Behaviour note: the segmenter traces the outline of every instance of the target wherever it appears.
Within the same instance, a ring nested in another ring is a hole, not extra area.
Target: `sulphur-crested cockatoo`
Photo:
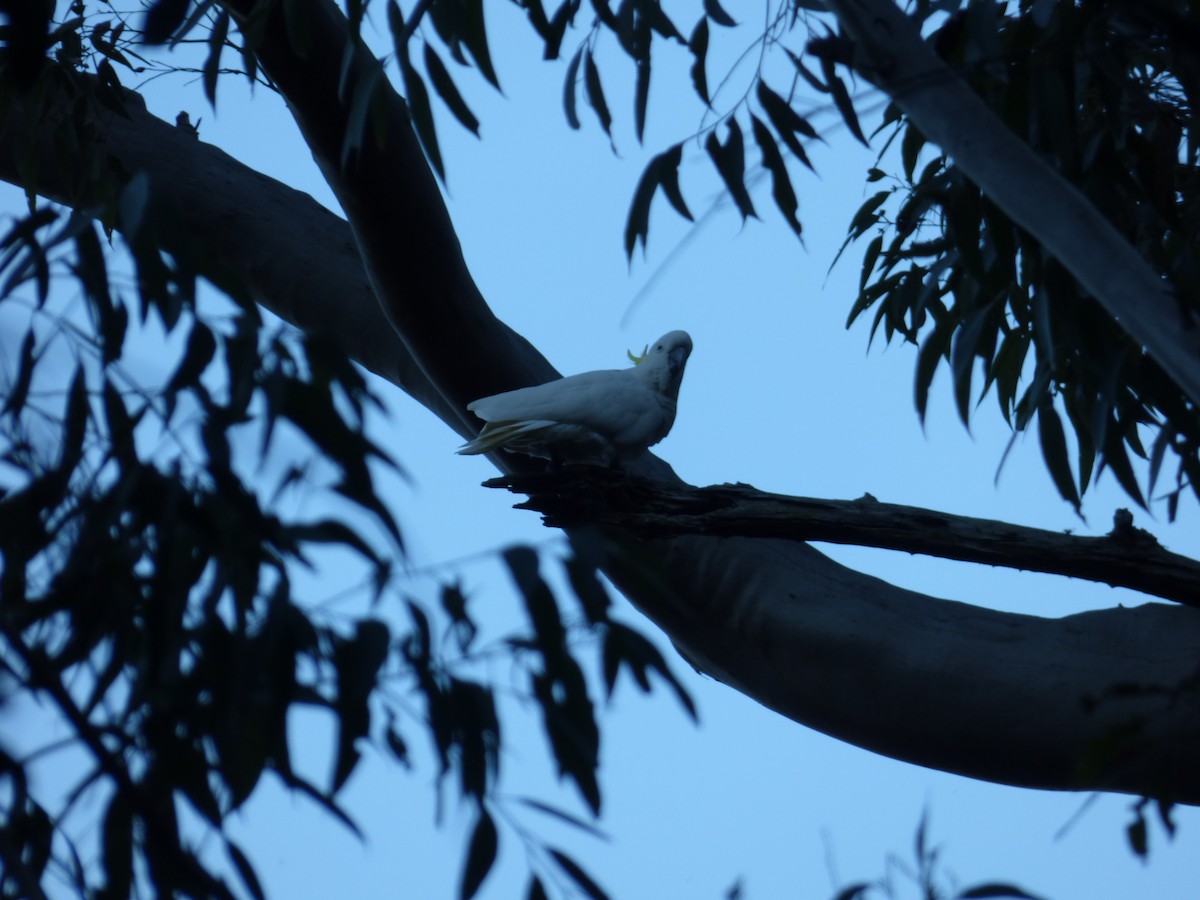
[[[634,357],[633,368],[588,372],[475,400],[466,407],[487,423],[478,436],[456,451],[461,454],[480,454],[500,449],[558,461],[609,464],[632,460],[665,437],[674,423],[678,393],[693,341],[685,331],[672,331],[660,339],[640,357]]]

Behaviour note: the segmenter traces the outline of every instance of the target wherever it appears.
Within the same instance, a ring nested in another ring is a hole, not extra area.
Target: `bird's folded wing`
[[[472,402],[467,407],[487,422],[494,423],[539,420],[583,425],[605,435],[615,435],[627,429],[646,412],[648,406],[658,405],[655,398],[638,379],[630,377],[629,370],[609,370],[583,373],[532,387],[519,389]]]

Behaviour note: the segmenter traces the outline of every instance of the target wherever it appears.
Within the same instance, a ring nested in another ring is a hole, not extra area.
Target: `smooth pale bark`
[[[1001,613],[907,591],[838,565],[806,545],[774,539],[687,537],[653,541],[610,540],[607,570],[628,598],[656,622],[700,669],[798,722],[892,757],[991,781],[1042,788],[1162,793],[1180,802],[1199,803],[1200,702],[1194,690],[1172,691],[1195,673],[1200,617],[1193,609],[1160,605],[1087,613],[1056,620]],[[107,118],[108,149],[132,172],[146,171],[159,201],[171,205],[197,242],[217,245],[227,266],[248,280],[258,300],[291,322],[323,330],[360,362],[404,387],[462,434],[470,426],[462,407],[474,397],[553,376],[543,358],[491,315],[471,280],[437,188],[408,126],[403,105],[387,88],[388,136],[382,146],[369,139],[347,169],[340,166],[343,103],[331,88],[340,76],[345,23],[331,3],[309,0],[314,43],[302,64],[291,59],[282,28],[270,29],[261,57],[286,96],[304,135],[351,221],[342,225],[308,198],[247,170],[224,154],[135,109],[133,119]],[[361,53],[349,68],[351,86],[376,62]],[[15,181],[10,148],[0,147],[0,177]],[[403,339],[383,332],[376,293]],[[664,463],[648,458],[641,472],[674,479]],[[1145,685],[1146,692],[1120,692],[1120,685]],[[291,270],[310,264],[302,280]]]
[[[972,181],[1015,222],[1037,238],[1100,304],[1153,357],[1198,407],[1200,403],[1200,318],[1181,301],[1128,242],[1081,193],[1013,133],[931,48],[921,37],[915,25],[892,0],[823,0],[855,42],[854,68],[891,97],[926,138],[939,146]]]

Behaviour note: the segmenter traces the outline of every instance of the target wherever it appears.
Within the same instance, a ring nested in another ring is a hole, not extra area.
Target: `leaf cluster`
[[[77,190],[93,200],[69,214],[36,203],[0,237],[0,310],[9,322],[25,319],[21,350],[5,377],[0,423],[0,457],[5,473],[0,500],[0,660],[9,685],[48,704],[87,759],[62,809],[47,808],[32,788],[28,771],[42,750],[20,757],[4,747],[2,778],[7,783],[2,894],[40,897],[45,878],[63,880],[82,895],[130,896],[144,877],[161,893],[206,897],[235,896],[232,885],[200,859],[180,820],[185,807],[218,836],[245,891],[263,894],[249,859],[223,831],[224,820],[243,805],[267,771],[348,822],[333,798],[357,760],[350,744],[369,730],[368,698],[389,646],[386,627],[368,619],[348,634],[300,608],[291,584],[319,546],[342,546],[363,559],[377,584],[387,578],[388,557],[339,516],[303,521],[281,516],[263,490],[245,480],[231,443],[239,430],[260,423],[262,461],[282,423],[310,437],[313,450],[339,473],[330,489],[374,520],[399,552],[399,529],[375,488],[367,460],[393,465],[363,434],[365,406],[377,403],[357,370],[319,341],[268,334],[252,304],[217,318],[202,313],[196,297],[200,279],[228,279],[190,251],[144,177],[116,171],[90,136],[93,109],[117,98],[112,82],[66,84],[77,91],[76,115],[53,124],[52,144],[73,156]],[[313,784],[291,767],[287,717],[300,704],[331,709],[340,728],[337,771],[328,788]],[[155,329],[180,348],[158,384],[146,385],[129,372],[127,347]],[[81,858],[71,837],[74,811],[88,795],[103,800],[100,864]],[[84,301],[81,315],[59,305],[72,282]],[[277,490],[305,482],[303,468],[292,468]],[[120,229],[122,253],[115,252],[114,234],[95,225],[96,220]],[[37,86],[24,100],[37,107]]]
[[[1164,462],[1173,457],[1177,466],[1166,498],[1172,519],[1182,492],[1200,490],[1200,414],[1163,371],[1030,234],[1017,227],[893,106],[885,114],[880,130],[898,143],[902,171],[891,180],[877,167],[869,177],[885,186],[867,199],[850,224],[849,241],[866,241],[860,291],[849,319],[871,313],[871,332],[919,344],[915,389],[918,413],[925,415],[932,378],[943,362],[951,373],[958,414],[966,424],[974,406],[993,390],[1002,416],[1018,433],[1035,424],[1047,467],[1060,494],[1077,508],[1088,485],[1106,468],[1142,506],[1155,491]],[[1188,4],[1117,5],[971,3],[943,20],[929,35],[934,45],[1010,128],[1083,192],[1171,286],[1182,308],[1200,309],[1196,236],[1200,230],[1199,159],[1193,131],[1198,98],[1193,45],[1181,36],[1196,33],[1197,21]],[[1149,462],[1144,488],[1135,471],[1134,458]]]
[[[10,690],[44,698],[88,761],[63,809],[39,796],[29,775],[45,747],[23,755],[2,746],[0,778],[13,788],[3,811],[3,895],[38,895],[48,878],[69,884],[80,894],[130,895],[146,888],[186,896],[263,895],[252,861],[223,828],[269,773],[355,830],[337,798],[373,742],[409,768],[411,731],[429,734],[440,778],[479,810],[463,873],[462,896],[475,894],[493,864],[504,822],[533,849],[532,895],[544,895],[546,886],[603,897],[598,884],[575,859],[521,828],[499,788],[502,734],[495,687],[471,667],[497,650],[479,647],[466,596],[456,584],[443,587],[438,615],[408,599],[408,625],[373,614],[347,621],[315,607],[296,585],[298,572],[321,567],[330,549],[347,551],[364,566],[363,592],[375,603],[394,585],[391,557],[404,551],[398,527],[377,486],[377,471],[397,466],[365,433],[367,411],[381,406],[357,369],[320,337],[266,330],[244,284],[182,227],[145,176],[121,170],[96,141],[96,113],[124,115],[130,98],[116,73],[135,56],[127,29],[91,28],[99,80],[74,76],[69,68],[46,66],[31,91],[0,78],[0,101],[45,125],[51,139],[30,147],[22,162],[31,205],[0,237],[0,315],[22,309],[25,325],[0,398],[0,457],[6,476],[0,497],[0,654]],[[628,626],[612,621],[592,550],[569,558],[564,573],[584,612],[582,623],[563,617],[531,551],[512,550],[506,558],[524,596],[531,629],[504,642],[498,652],[518,662],[562,776],[576,785],[593,816],[599,812],[599,722],[576,646],[581,635],[597,645],[608,694],[625,668],[644,691],[657,671],[694,716],[690,700],[654,646]],[[326,782],[293,768],[287,721],[300,706],[325,710],[331,723],[331,772]],[[208,4],[160,9],[150,7],[157,38],[176,42],[207,22],[211,101],[229,22]],[[481,36],[448,31],[482,6],[426,8],[456,58],[492,72]],[[103,810],[99,860],[82,854],[72,826],[84,797],[99,797]],[[280,513],[282,499],[317,488],[340,513],[303,520]],[[157,332],[163,376],[151,385],[132,377],[127,362]],[[288,464],[272,489],[262,477],[284,433],[304,443],[309,457]],[[225,865],[197,856],[195,825],[183,825],[183,808],[225,848]],[[73,199],[73,213],[36,202],[36,185],[49,176]],[[519,797],[522,806],[593,833],[587,822],[539,801]],[[53,91],[75,97],[71,116],[43,115]],[[219,315],[199,285],[216,286],[234,302]],[[60,300],[74,285],[84,312],[73,316]],[[456,659],[442,652],[447,639],[458,649]],[[84,34],[81,20],[62,33]]]

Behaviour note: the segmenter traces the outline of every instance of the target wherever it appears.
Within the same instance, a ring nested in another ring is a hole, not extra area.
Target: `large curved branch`
[[[1054,620],[1001,613],[903,590],[840,566],[806,545],[776,540],[685,536],[667,540],[610,542],[609,572],[627,597],[663,628],[701,669],[787,717],[863,747],[915,763],[993,781],[1042,788],[1164,793],[1179,802],[1200,803],[1200,701],[1194,688],[1200,616],[1190,609],[1157,605],[1090,613]],[[264,304],[292,322],[330,334],[357,360],[402,385],[462,433],[469,427],[455,406],[460,394],[482,395],[518,378],[533,379],[549,371],[543,359],[481,307],[436,192],[406,182],[431,179],[398,102],[389,102],[388,143],[365,142],[363,155],[381,154],[339,173],[340,141],[313,141],[323,169],[352,218],[353,233],[307,197],[249,171],[225,155],[143,114],[103,119],[108,149],[127,171],[147,174],[155,197],[170,205],[198,244],[217,244]],[[315,53],[306,58],[306,81],[338,83],[341,55]],[[280,84],[301,122],[332,114],[314,106],[305,86]],[[6,124],[0,131],[0,177],[20,183],[11,159],[17,132]],[[382,294],[396,324],[414,329],[404,340],[384,329],[375,293]],[[429,270],[405,274],[374,256],[386,252]],[[345,40],[345,23],[310,31],[320,41]],[[361,54],[352,65],[351,81],[375,61]],[[293,278],[290,270],[316,261],[305,281]],[[665,472],[665,464],[648,461],[643,470]],[[422,355],[422,367],[410,362],[410,347]],[[408,304],[445,307],[430,311],[406,309]],[[415,258],[408,241],[422,248],[423,259]],[[369,283],[358,253],[368,258]]]
[[[823,0],[855,42],[855,69],[893,99],[920,131],[934,143],[1014,221],[1038,239],[1129,334],[1142,345],[1196,405],[1200,407],[1200,320],[1085,196],[1007,128],[989,108],[927,44],[912,21],[890,0]]]

